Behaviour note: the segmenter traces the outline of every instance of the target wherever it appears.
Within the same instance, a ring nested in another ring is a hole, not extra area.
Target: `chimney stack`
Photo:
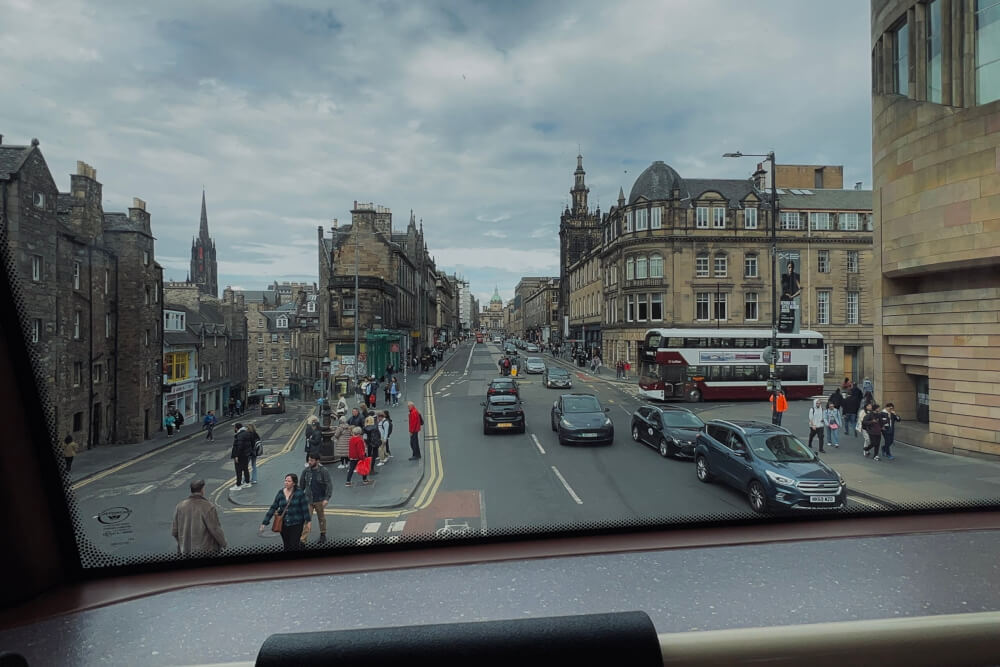
[[[862,188],[862,183],[863,182],[859,181],[855,183],[855,190],[861,190]]]

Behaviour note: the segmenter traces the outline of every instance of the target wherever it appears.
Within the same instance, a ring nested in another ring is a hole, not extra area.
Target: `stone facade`
[[[558,279],[551,278],[541,284],[541,285],[525,299],[523,308],[524,312],[525,339],[535,341],[548,341],[554,337],[562,339],[558,334],[560,288]]]
[[[876,0],[872,3],[873,149],[876,225],[881,229],[875,243],[876,280],[874,298],[881,308],[875,323],[876,393],[884,401],[892,401],[903,418],[897,438],[945,452],[1000,457],[1000,351],[1000,208],[1000,108],[997,66],[977,60],[976,3],[971,0],[929,3],[900,0]],[[932,24],[940,28],[930,41],[926,38]],[[928,57],[928,43],[941,45]]]
[[[601,263],[602,246],[598,244],[568,268],[568,278],[570,282],[569,339],[577,345],[589,350],[602,348],[601,333],[605,300],[602,283],[604,274]]]
[[[484,308],[480,318],[482,328],[491,332],[499,332],[508,330],[506,320],[504,316],[504,304],[497,287],[495,290],[488,306]]]
[[[13,273],[26,338],[32,351],[39,387],[48,402],[55,438],[71,434],[86,448],[113,442],[139,442],[159,428],[160,300],[162,269],[154,260],[154,243],[144,202],[136,199],[128,214],[104,212],[95,169],[79,161],[68,193],[60,193],[36,141],[27,146],[0,144],[0,227],[3,231],[4,257]]]

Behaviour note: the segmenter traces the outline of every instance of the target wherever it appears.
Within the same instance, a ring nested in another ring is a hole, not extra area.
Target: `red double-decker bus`
[[[639,384],[641,397],[657,400],[679,399],[688,401],[746,399],[768,400],[769,395],[767,384],[771,371],[763,358],[763,349],[771,344],[771,332],[767,330],[740,329],[650,329],[646,333],[640,352]],[[823,337],[819,332],[804,330],[797,334],[778,334],[776,374],[788,399],[806,398],[823,393]]]
[[[481,332],[477,332],[476,335],[476,343],[483,343],[484,341],[484,334]]]

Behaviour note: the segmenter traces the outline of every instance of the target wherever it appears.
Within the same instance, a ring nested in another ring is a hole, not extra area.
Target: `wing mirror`
[[[485,406],[484,407],[486,406],[486,402],[481,402],[481,406]]]

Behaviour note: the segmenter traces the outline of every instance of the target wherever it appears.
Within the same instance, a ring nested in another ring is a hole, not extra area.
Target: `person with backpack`
[[[305,433],[305,444],[306,462],[308,465],[308,457],[311,452],[319,453],[322,440],[322,433],[317,416],[311,416],[308,421]]]
[[[252,447],[250,455],[251,474],[250,481],[250,485],[256,485],[258,480],[257,473],[257,458],[263,454],[262,438],[258,433],[253,423],[249,423],[246,428],[251,435],[252,441]]]
[[[388,461],[388,448],[389,438],[392,428],[392,424],[388,416],[388,410],[384,410],[378,414],[376,423],[378,428],[380,439],[380,445],[378,449],[378,454],[379,462],[375,465],[382,466]]]
[[[880,407],[876,404],[866,404],[866,412],[862,420],[862,428],[868,437],[869,443],[864,450],[864,456],[868,457],[869,451],[873,451],[873,461],[880,461],[879,455],[882,430],[882,421],[880,411]]]
[[[366,442],[367,456],[371,458],[373,463],[378,456],[380,445],[381,447],[381,436],[378,425],[375,411],[372,410],[367,413],[363,430],[364,437]],[[379,472],[373,469],[370,474],[375,476]]]
[[[207,431],[206,440],[210,441],[214,441],[214,428],[217,422],[214,412],[215,411],[209,410],[206,414],[203,421],[203,430]]]
[[[420,460],[421,456],[419,445],[419,433],[424,424],[423,418],[416,408],[412,401],[408,401],[407,405],[409,413],[408,422],[410,437],[411,454],[410,461]]]
[[[821,402],[822,399],[816,398],[808,413],[809,435],[808,447],[812,450],[813,442],[813,438],[818,436],[819,444],[819,452],[824,454],[824,432],[826,425],[826,417],[825,410]]]
[[[902,420],[895,412],[893,402],[888,402],[885,407],[882,417],[883,425],[882,429],[883,441],[883,455],[886,460],[894,460],[895,457],[891,454],[891,447],[894,442],[894,437],[895,423]]]

